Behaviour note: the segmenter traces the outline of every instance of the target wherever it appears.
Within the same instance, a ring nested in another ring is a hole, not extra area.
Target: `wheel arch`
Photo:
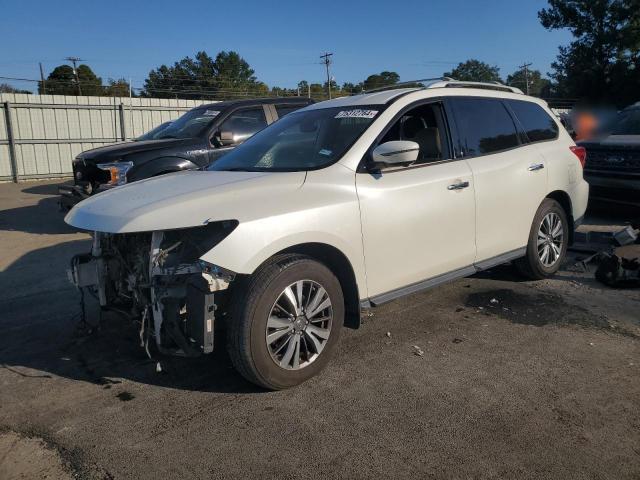
[[[549,193],[546,198],[552,199],[558,202],[561,206],[565,212],[567,219],[569,223],[569,245],[572,245],[574,241],[575,220],[573,216],[573,208],[571,199],[567,192],[560,190],[556,190]]]
[[[345,320],[344,325],[350,328],[357,329],[360,325],[360,302],[358,286],[354,269],[346,255],[334,246],[324,243],[303,243],[288,247],[276,253],[275,255],[294,253],[305,255],[310,257],[326,265],[337,277],[341,285],[343,292],[345,304]]]

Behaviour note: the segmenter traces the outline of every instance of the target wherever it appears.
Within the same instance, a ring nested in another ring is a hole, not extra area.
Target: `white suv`
[[[576,227],[587,207],[588,185],[583,179],[584,149],[577,147],[543,101],[523,95],[519,90],[492,84],[472,84],[445,79],[427,82],[423,88],[396,88],[322,102],[290,114],[258,134],[202,172],[183,172],[141,181],[102,193],[80,203],[65,218],[70,225],[95,232],[92,253],[74,258],[71,275],[76,286],[91,291],[103,307],[116,307],[141,320],[140,334],[146,343],[151,337],[160,352],[194,356],[213,351],[214,321],[225,325],[228,350],[235,366],[247,379],[266,388],[279,389],[299,384],[319,372],[329,361],[343,326],[358,327],[362,307],[369,307],[513,260],[524,275],[537,280],[557,272]]]

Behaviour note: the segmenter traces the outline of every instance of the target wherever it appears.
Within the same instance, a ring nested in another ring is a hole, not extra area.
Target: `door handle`
[[[468,181],[463,181],[465,182],[461,182],[449,185],[447,188],[449,190],[461,190],[468,187],[470,185]]]
[[[544,165],[545,164],[540,163],[538,164],[533,164],[528,167],[528,171],[535,171],[540,170],[545,168]]]

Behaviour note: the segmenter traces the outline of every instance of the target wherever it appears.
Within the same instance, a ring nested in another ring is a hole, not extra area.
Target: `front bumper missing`
[[[170,249],[162,249],[163,232],[153,232],[148,259],[148,281],[143,284],[128,273],[131,297],[136,303],[131,311],[140,313],[142,317],[141,339],[151,336],[155,339],[156,346],[161,353],[192,357],[213,352],[214,346],[214,325],[218,308],[217,301],[222,298],[233,278],[228,275],[220,275],[200,262],[168,266],[164,262]],[[100,233],[95,233],[91,253],[74,257],[69,274],[71,282],[80,289],[91,289],[103,309],[112,307],[113,278],[112,265],[114,259],[104,255]],[[143,339],[143,346],[147,347]]]

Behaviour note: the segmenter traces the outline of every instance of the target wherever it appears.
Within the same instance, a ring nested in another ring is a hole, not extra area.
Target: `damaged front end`
[[[229,286],[235,277],[234,273],[200,260],[201,256],[213,248],[237,227],[238,221],[228,220],[191,228],[151,232],[115,234],[94,232],[91,252],[73,257],[69,273],[71,281],[83,292],[94,298],[101,309],[113,309],[139,321],[141,344],[148,350],[149,337],[154,339],[160,353],[187,356],[197,356],[214,351],[214,321],[224,315]]]

